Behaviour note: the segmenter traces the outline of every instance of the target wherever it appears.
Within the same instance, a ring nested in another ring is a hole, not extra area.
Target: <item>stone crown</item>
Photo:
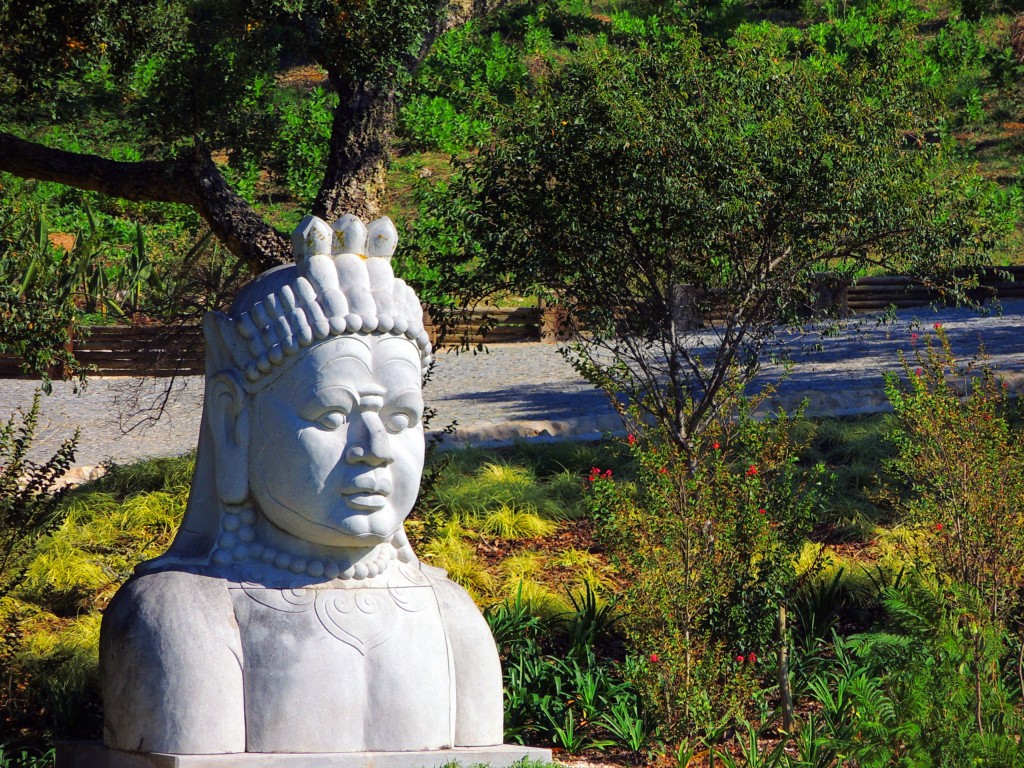
[[[366,226],[358,217],[348,214],[331,225],[314,216],[306,216],[292,234],[295,268],[285,267],[265,273],[237,298],[229,316],[211,312],[216,331],[248,382],[255,383],[304,347],[332,336],[377,333],[404,336],[418,346],[424,372],[431,361],[431,344],[423,323],[422,309],[412,288],[394,276],[390,262],[397,243],[397,232],[390,218],[383,217]],[[208,338],[214,330],[207,325]]]

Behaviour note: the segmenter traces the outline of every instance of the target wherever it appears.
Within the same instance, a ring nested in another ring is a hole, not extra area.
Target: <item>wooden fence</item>
[[[163,326],[144,326],[136,327],[109,326],[91,328],[73,341],[74,356],[97,376],[161,376],[202,374],[204,369],[202,330],[197,326],[170,328]],[[449,330],[448,339],[469,338],[471,342],[488,344],[527,341],[556,340],[553,331],[559,325],[537,307],[499,308],[480,308]],[[900,309],[927,305],[943,298],[938,292],[913,279],[900,276],[862,277],[846,288],[830,292],[829,299],[843,311],[852,314],[878,312],[893,306]],[[1024,266],[985,270],[971,296],[977,300],[1024,297]],[[0,356],[0,378],[21,378],[20,359],[10,356]],[[432,339],[436,341],[436,327],[426,314],[424,320]],[[478,330],[485,316],[488,324],[486,333],[481,335]]]
[[[846,304],[850,313],[867,313],[883,311],[894,305],[898,309],[928,305],[943,298],[941,294],[918,281],[902,276],[876,276],[860,278],[846,289]],[[1005,299],[1024,297],[1024,267],[987,268],[980,276],[978,288],[970,290],[971,298],[981,301],[997,297]]]
[[[106,376],[161,376],[202,374],[204,370],[204,345],[201,327],[196,326],[176,327],[153,325],[149,326],[94,326],[73,337],[71,348],[77,360],[95,375]],[[19,358],[12,356],[0,356],[0,378],[22,378]]]

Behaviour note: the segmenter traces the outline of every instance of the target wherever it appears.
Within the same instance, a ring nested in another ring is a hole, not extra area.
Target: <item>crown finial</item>
[[[293,231],[291,239],[292,243],[293,255],[296,261],[301,261],[315,255],[330,255],[333,236],[331,228],[327,223],[315,216],[307,215],[301,221],[297,228]]]
[[[398,232],[390,217],[385,216],[376,220],[370,224],[367,231],[366,254],[368,258],[382,258],[390,260],[396,250],[398,239]]]

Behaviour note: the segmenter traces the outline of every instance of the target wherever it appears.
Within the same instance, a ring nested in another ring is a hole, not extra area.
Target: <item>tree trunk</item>
[[[783,732],[788,735],[793,735],[795,718],[793,697],[789,677],[789,653],[786,604],[780,603],[778,615],[779,648],[778,653],[778,680],[780,688],[780,695],[783,718]]]
[[[313,214],[332,222],[348,212],[368,221],[381,216],[386,182],[387,161],[391,150],[396,107],[394,89],[388,85],[377,86],[366,83],[352,84],[332,78],[332,83],[340,98],[335,110],[326,173],[313,207]]]
[[[191,175],[196,188],[199,193],[193,206],[204,218],[217,238],[255,274],[289,261],[291,257],[290,239],[265,223],[261,216],[240,196],[229,185],[208,155],[197,155],[191,165]]]

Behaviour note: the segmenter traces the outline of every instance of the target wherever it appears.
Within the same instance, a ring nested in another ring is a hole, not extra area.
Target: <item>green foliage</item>
[[[151,460],[124,467],[112,467],[102,479],[71,492],[62,499],[52,519],[59,523],[48,535],[35,541],[25,560],[24,580],[0,605],[0,624],[15,641],[7,650],[4,667],[5,683],[0,696],[0,711],[28,714],[43,712],[47,730],[58,737],[97,737],[99,728],[98,645],[101,609],[138,563],[165,550],[181,520],[194,464],[192,456],[180,458]],[[33,722],[12,724],[12,737],[20,727],[39,729],[38,714]]]
[[[27,567],[26,558],[39,538],[61,522],[64,515],[57,510],[62,494],[55,491],[54,486],[73,464],[78,432],[63,442],[51,458],[41,463],[28,459],[38,423],[40,395],[37,391],[28,412],[22,412],[20,420],[12,414],[8,421],[0,426],[0,600],[18,587]]]
[[[823,507],[821,520],[836,527],[836,536],[846,539],[867,539],[876,525],[891,521],[894,514],[881,493],[885,461],[895,454],[895,446],[890,438],[890,415],[876,414],[865,417],[843,418],[828,418],[816,420],[814,432],[809,446],[803,457],[805,463],[825,465],[833,475],[830,493]]]
[[[528,512],[549,519],[556,519],[572,516],[573,510],[562,505],[562,499],[549,493],[547,488],[554,482],[550,478],[543,482],[538,479],[530,467],[502,462],[485,462],[476,469],[470,481],[453,471],[448,482],[442,480],[434,490],[434,495],[438,503],[444,506],[449,513],[468,517],[483,516],[505,508],[523,512]],[[555,479],[555,488],[561,488]]]
[[[885,624],[876,631],[834,641],[832,669],[810,682],[811,697],[820,711],[815,718],[815,738],[822,750],[834,755],[843,755],[863,766],[910,765],[958,766],[978,764],[1014,767],[1024,765],[1024,750],[1020,743],[1024,722],[1020,684],[1012,668],[1016,666],[1008,636],[997,625],[979,623],[978,614],[985,609],[976,592],[962,585],[940,587],[917,578],[898,588],[887,588],[881,593]]]
[[[338,104],[337,94],[316,88],[293,101],[286,102],[279,108],[280,118],[280,127],[273,140],[274,152],[284,181],[293,198],[307,205],[315,196],[324,175],[334,112]]]
[[[55,750],[51,748],[47,750],[29,748],[9,749],[0,744],[0,768],[52,768],[55,761]]]
[[[725,46],[677,29],[636,50],[593,44],[559,67],[536,94],[524,94],[496,120],[496,140],[433,193],[425,193],[417,243],[459,306],[502,292],[547,295],[567,310],[567,330],[587,329],[569,355],[583,375],[605,390],[641,406],[686,450],[715,417],[718,397],[729,382],[747,382],[757,369],[759,352],[778,321],[799,319],[814,304],[813,285],[825,269],[848,274],[869,265],[941,279],[957,266],[979,264],[1015,221],[1018,199],[959,167],[949,144],[922,140],[941,127],[942,106],[915,38],[899,27],[864,42],[863,50],[841,51],[813,33],[759,26],[741,27]],[[717,318],[715,348],[702,350],[695,325],[710,315]]]
[[[447,570],[451,578],[468,590],[482,607],[516,594],[538,614],[551,617],[569,610],[572,598],[567,600],[562,587],[583,593],[589,588],[606,595],[614,586],[603,559],[581,549],[565,553],[565,557],[514,547],[497,561],[479,556],[480,541],[484,548],[508,548],[510,543],[555,535],[562,521],[579,517],[583,509],[578,467],[597,456],[612,456],[616,452],[578,445],[536,446],[521,444],[499,455],[470,448],[447,454],[432,483],[425,488],[407,527],[425,561]]]
[[[929,334],[915,353],[917,366],[904,359],[903,376],[886,375],[887,393],[897,415],[893,437],[899,452],[890,464],[896,480],[908,490],[904,518],[925,533],[925,555],[942,578],[970,586],[982,597],[992,619],[1021,618],[1024,605],[1024,481],[1019,470],[1024,457],[1019,431],[1020,409],[983,358],[961,363],[955,356],[943,329],[936,323],[934,338]]]
[[[451,101],[444,97],[416,95],[409,100],[401,113],[400,128],[409,138],[412,144],[421,150],[435,150],[455,154],[482,142],[489,132],[489,125],[486,121],[468,116],[458,111]]]
[[[796,580],[794,558],[815,519],[819,484],[825,479],[819,468],[807,474],[796,465],[801,446],[795,442],[795,422],[783,415],[754,421],[750,403],[737,397],[690,454],[680,453],[671,440],[646,429],[630,439],[639,469],[635,483],[624,483],[596,467],[591,471],[588,496],[601,540],[609,549],[626,584],[622,597],[623,626],[633,652],[653,662],[639,668],[638,682],[648,705],[671,735],[708,731],[716,722],[743,714],[760,674],[759,668],[772,648],[778,606],[788,601]]]
[[[522,59],[522,48],[511,44],[499,33],[485,34],[479,24],[471,21],[439,39],[419,71],[400,115],[399,126],[411,145],[419,149],[438,150],[454,154],[481,143],[489,135],[491,116],[499,105],[511,102],[516,92],[526,84],[527,72]]]
[[[65,372],[83,374],[81,367],[67,348],[75,312],[71,281],[64,256],[50,243],[46,219],[37,211],[19,211],[15,208],[0,207],[0,317],[4,331],[0,338],[0,354],[15,355],[21,358],[24,373],[43,377],[43,390],[49,392],[51,373],[61,379]]]
[[[621,671],[598,651],[613,629],[611,607],[599,607],[596,595],[589,591],[574,603],[574,609],[567,614],[547,620],[538,619],[520,589],[514,596],[492,606],[485,613],[502,656],[506,707],[505,726],[507,739],[523,743],[549,742],[571,754],[587,749],[604,749],[615,744],[634,753],[644,753],[654,737],[653,723],[646,714],[635,688],[621,677]]]

